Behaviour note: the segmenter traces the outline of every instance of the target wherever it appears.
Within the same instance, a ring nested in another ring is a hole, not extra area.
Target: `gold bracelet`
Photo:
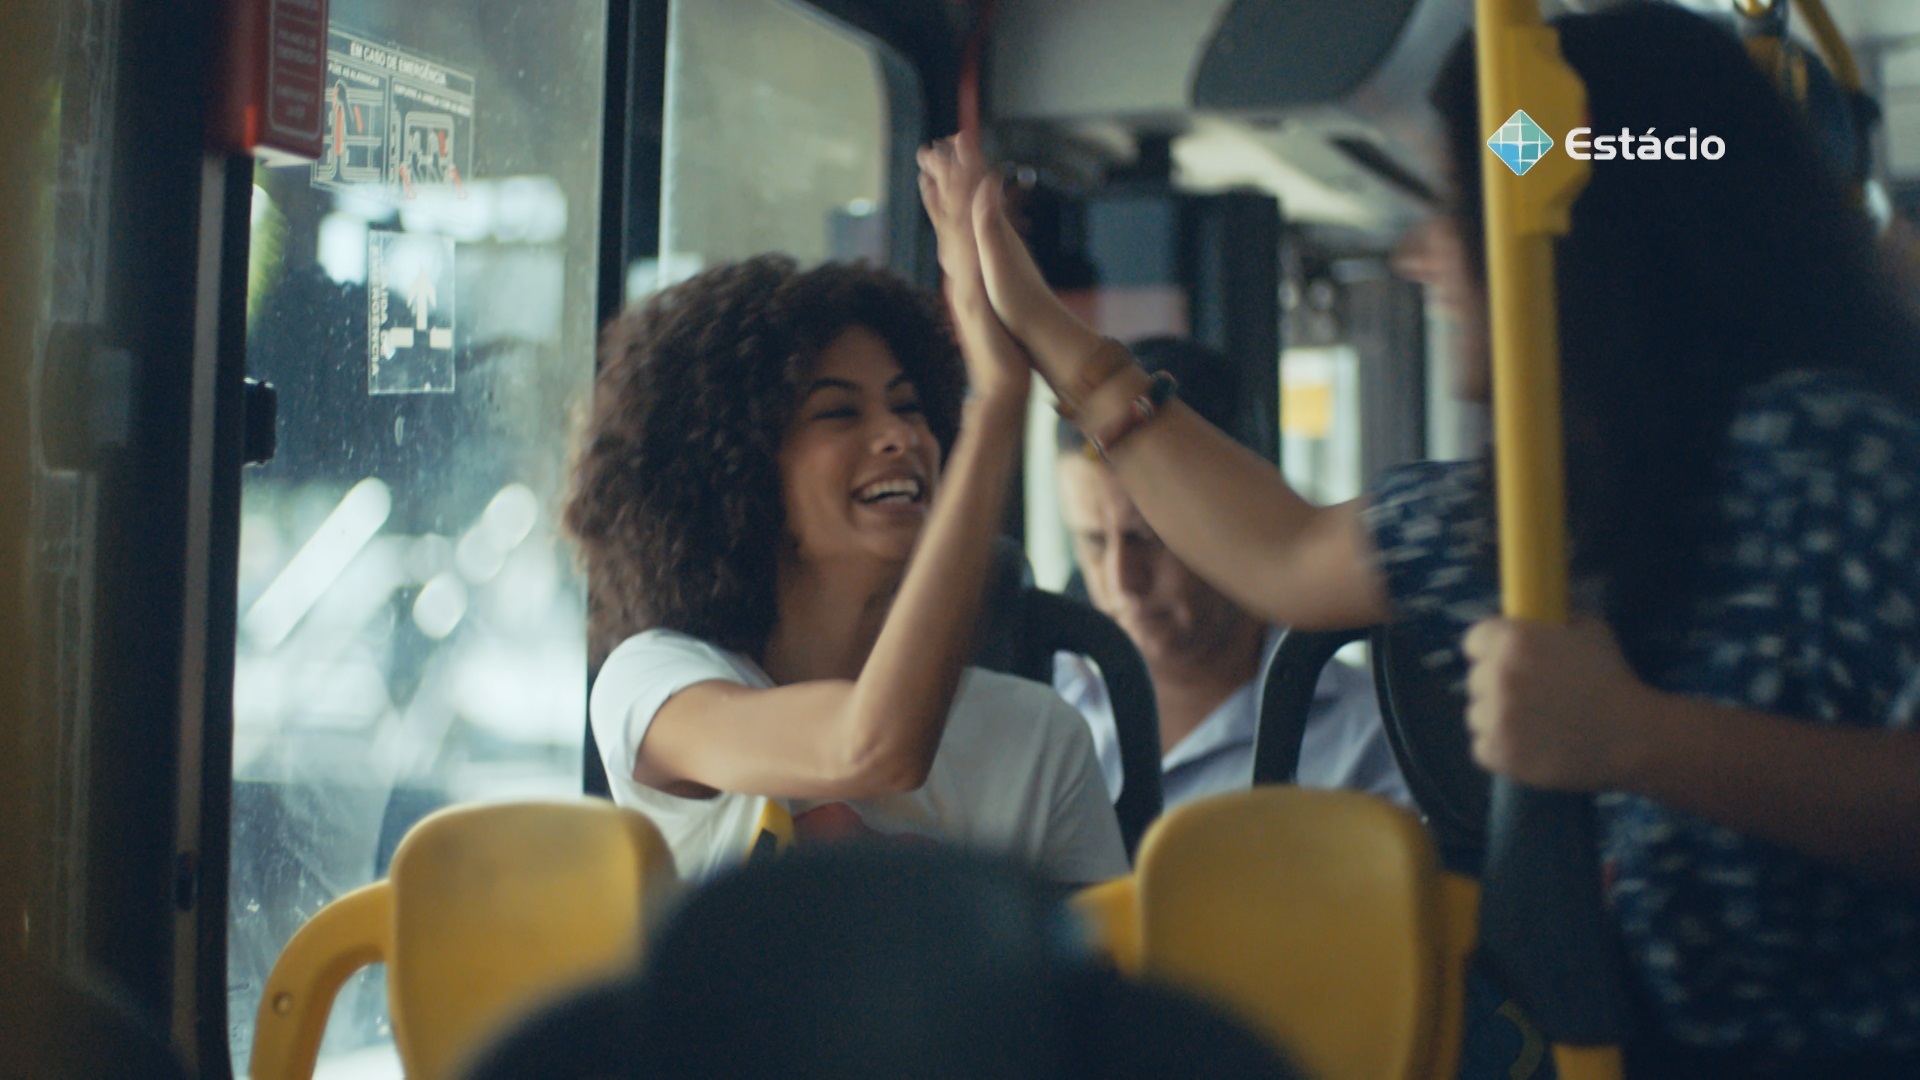
[[[1159,415],[1174,399],[1177,393],[1178,385],[1174,377],[1166,371],[1156,371],[1151,374],[1145,387],[1131,397],[1125,410],[1110,424],[1086,431],[1088,443],[1102,458],[1108,458],[1114,447]]]
[[[1098,346],[1076,366],[1076,370],[1087,371],[1103,353],[1117,353],[1110,365],[1106,365],[1097,378],[1073,388],[1063,386],[1056,388],[1057,396],[1056,411],[1071,422],[1075,422],[1087,402],[1113,379],[1130,369],[1137,369],[1137,363],[1126,346],[1115,338],[1103,336]]]

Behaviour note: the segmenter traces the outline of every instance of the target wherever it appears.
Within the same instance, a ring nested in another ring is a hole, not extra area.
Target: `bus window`
[[[640,264],[628,280],[629,300],[715,264],[765,252],[784,252],[808,264],[832,258],[862,258],[889,265],[887,193],[900,179],[889,168],[896,117],[918,118],[921,103],[888,93],[889,49],[789,0],[713,0],[672,5],[669,26],[659,264]]]
[[[417,5],[335,0],[330,31],[324,157],[310,165],[255,170],[249,298],[248,373],[279,390],[278,451],[269,463],[247,470],[243,486],[235,689],[228,988],[230,1046],[236,1074],[244,1075],[262,983],[289,936],[326,902],[383,874],[397,839],[421,816],[452,801],[578,795],[585,659],[583,590],[555,523],[565,472],[569,412],[586,402],[593,372],[606,6],[602,0],[527,5],[497,0],[443,0]],[[336,1002],[320,1071],[398,1075],[378,973],[361,975]]]
[[[1281,413],[1282,464],[1285,477],[1301,496],[1318,505],[1329,505],[1357,497],[1361,488],[1361,421],[1359,405],[1359,359],[1351,345],[1341,344],[1324,346],[1298,346],[1282,350],[1279,368]]]

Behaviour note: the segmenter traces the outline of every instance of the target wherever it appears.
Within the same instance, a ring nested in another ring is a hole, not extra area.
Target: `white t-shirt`
[[[915,791],[847,802],[867,827],[881,833],[922,835],[1014,855],[1060,883],[1091,883],[1125,875],[1128,865],[1085,721],[1044,685],[970,667],[964,673],[926,784]],[[691,685],[714,680],[768,689],[773,683],[750,659],[676,631],[649,630],[626,640],[609,655],[596,680],[590,699],[590,717],[616,803],[642,811],[663,832],[682,878],[700,880],[746,857],[767,800],[762,796],[725,792],[704,800],[674,796],[633,780],[633,764],[655,714],[670,697]],[[795,816],[834,800],[775,799]]]

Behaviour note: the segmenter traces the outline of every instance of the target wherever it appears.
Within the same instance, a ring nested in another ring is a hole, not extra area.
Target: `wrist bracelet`
[[[1114,447],[1158,415],[1177,395],[1178,384],[1172,375],[1165,371],[1152,372],[1147,386],[1130,400],[1125,411],[1102,431],[1087,431],[1088,444],[1103,458],[1109,457]]]
[[[1121,341],[1109,336],[1102,336],[1099,345],[1078,365],[1083,369],[1090,366],[1105,352],[1118,352],[1120,359],[1108,368],[1093,382],[1070,388],[1063,385],[1057,389],[1058,397],[1055,408],[1060,415],[1069,421],[1077,424],[1083,407],[1109,381],[1127,371],[1137,369],[1137,364],[1131,353]],[[1078,392],[1071,398],[1067,397],[1069,389]]]

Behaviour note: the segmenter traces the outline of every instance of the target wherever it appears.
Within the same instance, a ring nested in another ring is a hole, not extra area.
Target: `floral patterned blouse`
[[[1804,371],[1785,374],[1747,392],[1737,412],[1720,470],[1719,520],[1703,562],[1702,588],[1687,620],[1656,646],[1655,687],[1818,724],[1913,729],[1920,709],[1920,419],[1842,376]],[[1920,890],[1876,882],[1635,796],[1612,793],[1598,799],[1609,900],[1645,1001],[1678,1043],[1773,1057],[1810,1059],[1856,1053],[1920,1053]],[[1458,641],[1473,622],[1498,612],[1492,492],[1486,462],[1421,463],[1392,471],[1380,481],[1366,514],[1398,616],[1420,627],[1424,662],[1465,675]]]

